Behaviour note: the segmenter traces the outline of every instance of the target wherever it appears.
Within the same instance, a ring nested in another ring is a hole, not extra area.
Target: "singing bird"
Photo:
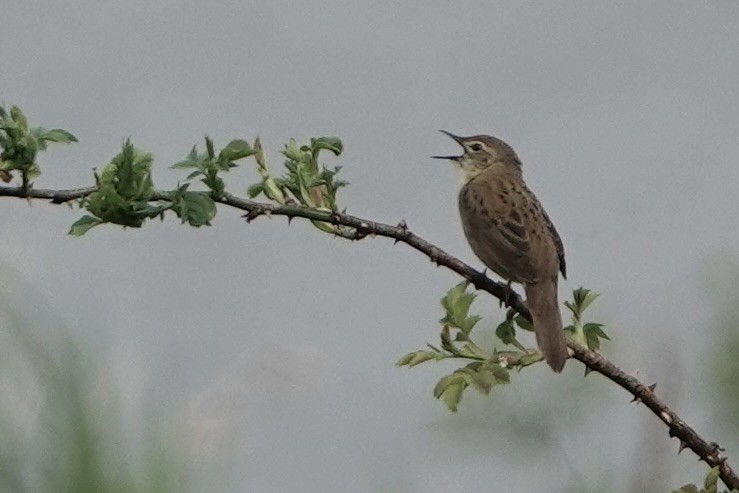
[[[526,185],[522,175],[522,163],[511,146],[499,139],[488,135],[462,137],[441,130],[464,148],[461,156],[432,156],[436,158],[454,161],[462,171],[463,183],[458,200],[461,219],[466,237],[473,251],[485,265],[507,281],[522,284],[527,298],[527,305],[532,316],[538,346],[546,361],[555,372],[562,371],[568,355],[558,299],[558,276],[560,271],[566,279],[566,269],[563,244],[554,226],[536,197]]]

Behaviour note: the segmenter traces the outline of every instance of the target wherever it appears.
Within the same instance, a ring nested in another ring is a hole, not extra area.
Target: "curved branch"
[[[350,239],[359,240],[368,236],[384,236],[406,244],[428,256],[437,265],[447,267],[469,281],[478,289],[486,291],[531,321],[531,316],[522,299],[517,293],[507,291],[506,285],[492,280],[483,272],[477,270],[455,257],[410,231],[403,220],[396,226],[368,220],[352,215],[309,208],[296,205],[281,205],[258,202],[225,193],[220,200],[222,204],[247,212],[244,216],[249,222],[261,216],[285,216],[289,218],[297,217],[326,222],[351,228],[354,234],[340,235]],[[573,353],[573,357],[585,365],[587,374],[592,371],[598,372],[633,395],[632,402],[642,402],[667,425],[669,435],[680,440],[679,452],[687,447],[711,467],[718,466],[721,479],[728,488],[739,489],[739,477],[729,465],[726,457],[720,453],[724,450],[716,443],[707,441],[668,407],[666,403],[654,393],[654,385],[649,386],[619,368],[602,355],[569,341],[568,345]],[[47,199],[55,203],[62,203],[81,198],[95,191],[96,187],[81,188],[66,190],[54,190],[1,186],[0,195],[32,199]],[[158,192],[152,200],[168,200],[168,192]]]

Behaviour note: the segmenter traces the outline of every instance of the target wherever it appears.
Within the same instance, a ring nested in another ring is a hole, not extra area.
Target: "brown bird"
[[[568,355],[558,300],[558,272],[566,278],[566,270],[563,244],[555,228],[538,200],[525,184],[522,175],[522,164],[512,147],[501,140],[487,135],[460,137],[442,130],[464,148],[462,156],[433,156],[454,161],[462,171],[463,185],[459,195],[459,208],[465,235],[473,251],[486,266],[508,281],[523,284],[527,300],[527,304],[533,319],[537,343],[546,361],[556,373],[562,370]]]

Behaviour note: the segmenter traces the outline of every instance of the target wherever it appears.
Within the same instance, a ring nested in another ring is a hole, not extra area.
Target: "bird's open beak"
[[[457,136],[449,132],[444,130],[440,130],[440,131],[454,140],[461,145],[462,137]],[[455,156],[451,155],[449,156],[432,156],[432,158],[438,159],[453,160],[455,161],[460,159],[463,156]]]

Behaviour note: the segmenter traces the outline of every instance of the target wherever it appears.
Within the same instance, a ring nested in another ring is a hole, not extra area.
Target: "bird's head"
[[[521,163],[512,147],[498,138],[486,135],[478,135],[467,137],[460,137],[441,129],[441,132],[447,135],[463,147],[463,155],[433,156],[433,158],[450,160],[455,162],[463,173],[463,181],[467,182],[485,170],[493,166],[499,166],[501,170],[512,167],[517,170],[521,167]]]

